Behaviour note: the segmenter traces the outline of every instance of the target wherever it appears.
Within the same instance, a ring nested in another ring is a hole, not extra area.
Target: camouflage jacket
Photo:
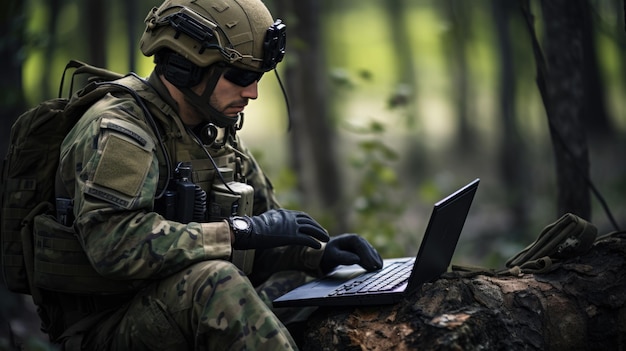
[[[192,222],[185,224],[167,220],[154,210],[155,196],[167,170],[157,139],[142,109],[129,93],[110,93],[89,108],[62,143],[59,174],[64,190],[74,202],[74,228],[90,262],[99,274],[110,279],[148,281],[161,279],[181,270],[195,262],[214,259],[229,260],[233,254],[229,225],[225,220],[202,223]],[[176,112],[176,105],[155,73],[146,82],[133,77],[123,78],[137,90],[143,89],[142,95],[161,133],[171,162],[191,162],[194,167],[194,179],[199,179],[203,189],[211,182],[215,172],[203,148],[194,140]],[[260,282],[274,272],[284,270],[300,270],[317,275],[322,251],[293,245],[255,253],[254,269],[250,275],[252,282]],[[241,168],[247,182],[254,188],[253,214],[257,214],[279,206],[270,183],[249,151],[236,136],[231,144],[218,148],[206,148],[219,165],[234,154],[241,155]]]

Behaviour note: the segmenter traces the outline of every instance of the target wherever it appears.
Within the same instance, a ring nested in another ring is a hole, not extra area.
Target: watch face
[[[248,230],[250,225],[249,224],[245,219],[241,218],[234,218],[232,221],[233,228],[238,230],[243,231]]]

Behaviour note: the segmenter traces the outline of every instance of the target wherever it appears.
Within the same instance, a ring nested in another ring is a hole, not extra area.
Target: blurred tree
[[[7,3],[0,15],[0,33],[3,33],[0,39],[0,76],[3,76],[0,80],[0,122],[3,126],[0,130],[0,149],[3,158],[7,149],[10,130],[9,126],[11,125],[18,115],[25,111],[25,102],[22,85],[22,68],[25,57],[25,32],[26,24],[25,9],[26,7],[23,1],[14,0]]]
[[[405,14],[407,9],[405,1],[401,0],[386,0],[384,4],[390,26],[390,33],[394,62],[392,64],[396,69],[395,73],[397,86],[396,90],[388,100],[388,105],[391,109],[408,105],[410,107],[409,112],[406,117],[406,122],[409,127],[413,127],[419,118],[417,106],[411,102],[418,97],[418,92],[416,70],[414,66],[415,59],[413,55],[412,46],[409,35],[409,29]]]
[[[606,106],[605,99],[605,85],[601,76],[597,55],[596,40],[595,41],[596,33],[592,11],[588,0],[584,0],[573,6],[580,6],[580,15],[579,20],[582,50],[582,61],[583,87],[584,91],[582,112],[582,116],[585,127],[590,134],[605,138],[614,134]]]
[[[123,1],[124,16],[129,40],[128,41],[128,52],[129,71],[136,72],[137,60],[136,54],[139,42],[137,32],[134,28],[138,28],[138,23],[140,23],[140,16],[138,12],[138,5],[137,1]]]
[[[107,67],[106,57],[108,30],[108,10],[107,1],[103,0],[90,0],[81,4],[84,6],[82,13],[86,15],[80,17],[83,19],[82,28],[85,28],[87,37],[86,41],[88,52],[88,62],[97,67]]]
[[[537,81],[547,115],[550,134],[552,138],[556,164],[557,192],[557,217],[565,213],[570,212],[591,221],[591,203],[588,185],[589,177],[589,158],[584,123],[584,76],[582,14],[584,10],[583,0],[540,0],[541,7],[544,18],[546,46],[546,55],[545,60],[535,32],[533,18],[528,0],[521,1],[533,43],[537,68]]]
[[[471,152],[475,150],[476,143],[473,143],[476,139],[471,127],[469,106],[470,96],[470,69],[467,54],[467,46],[471,32],[471,5],[462,0],[447,0],[441,4],[443,13],[449,24],[449,30],[446,34],[445,46],[447,50],[445,57],[449,62],[452,75],[452,97],[453,107],[456,113],[457,119],[457,143],[458,149],[462,152]]]
[[[308,211],[323,210],[335,217],[337,228],[328,228],[334,232],[345,231],[345,207],[342,202],[342,180],[337,163],[336,134],[329,114],[328,103],[327,69],[322,38],[321,15],[322,11],[320,2],[316,0],[301,0],[296,3],[285,0],[276,0],[276,10],[273,17],[290,18],[288,25],[287,64],[283,65],[291,108],[291,130],[289,136],[290,163],[297,176],[299,190],[302,196],[302,204]]]
[[[515,111],[516,99],[516,85],[517,81],[514,68],[513,45],[510,28],[513,15],[518,8],[514,2],[491,0],[492,10],[495,23],[496,47],[499,66],[499,84],[496,90],[497,100],[499,104],[496,115],[500,117],[501,126],[499,154],[499,167],[504,187],[507,191],[506,200],[511,212],[513,221],[511,227],[513,240],[521,241],[527,231],[528,223],[527,203],[528,189],[526,169],[527,169],[527,152],[518,125]]]
[[[58,77],[53,77],[52,71],[54,72],[53,62],[52,58],[58,49],[58,43],[57,32],[59,16],[63,4],[63,0],[47,0],[47,4],[49,11],[47,11],[47,22],[46,31],[42,36],[44,37],[43,44],[43,49],[45,53],[45,57],[43,71],[41,77],[41,83],[46,97],[56,96],[57,91],[49,91],[51,87],[56,86]],[[54,78],[54,82],[50,81]]]
[[[611,5],[612,5],[611,11],[616,14],[614,26],[612,26],[613,30],[611,36],[615,39],[616,45],[619,71],[621,74],[621,82],[626,82],[626,60],[623,59],[626,57],[626,34],[625,36],[626,28],[626,0],[614,0]]]
[[[409,22],[406,15],[407,11],[407,2],[403,0],[387,0],[384,4],[390,26],[391,45],[394,61],[389,64],[395,68],[396,86],[388,98],[387,105],[390,110],[401,111],[404,115],[405,124],[410,132],[406,134],[405,149],[411,151],[406,153],[402,159],[402,163],[405,168],[399,171],[411,174],[410,181],[423,182],[422,175],[429,161],[424,141],[424,128],[420,128],[419,122],[421,118],[417,102],[419,98],[418,82],[419,78],[415,66],[416,59],[413,54],[413,44],[409,35],[410,31]]]

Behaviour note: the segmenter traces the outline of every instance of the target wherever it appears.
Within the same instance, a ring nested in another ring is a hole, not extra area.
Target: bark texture
[[[454,272],[447,273],[436,281],[424,285],[419,292],[394,305],[373,307],[318,309],[309,322],[303,349],[308,350],[618,350],[626,347],[626,236],[615,236],[599,241],[584,255],[563,262],[557,269],[545,274],[510,276],[479,275],[466,277]]]

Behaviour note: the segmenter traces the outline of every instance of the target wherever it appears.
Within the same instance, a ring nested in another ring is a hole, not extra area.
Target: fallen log
[[[564,261],[553,271],[543,274],[524,274],[517,276],[502,276],[490,274],[480,274],[468,277],[458,272],[448,272],[436,281],[424,285],[417,293],[394,305],[365,307],[319,308],[309,319],[302,347],[303,350],[542,350],[620,350],[626,348],[626,236],[614,236],[598,240],[585,255]]]

